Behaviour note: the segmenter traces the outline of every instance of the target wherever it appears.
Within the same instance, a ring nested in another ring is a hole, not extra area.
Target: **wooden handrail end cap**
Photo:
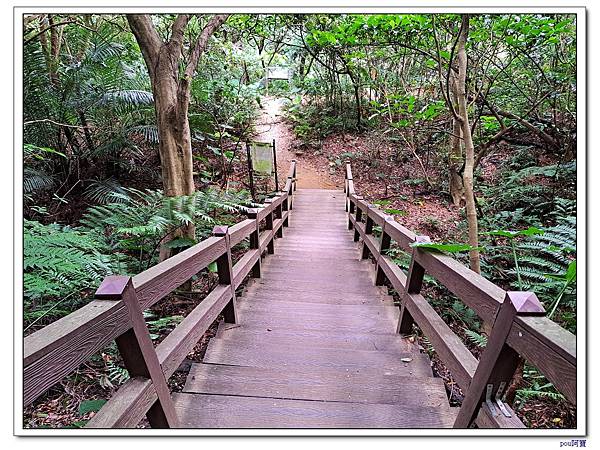
[[[126,287],[129,282],[131,278],[129,276],[117,275],[108,276],[103,280],[95,293],[95,298],[101,300],[117,300],[121,299]]]
[[[526,291],[507,291],[506,294],[505,301],[510,301],[517,312],[518,315],[545,315],[546,311],[542,304],[534,292]]]
[[[212,231],[213,236],[220,237],[220,236],[224,236],[227,234],[228,230],[229,227],[224,225],[218,225],[214,227]]]

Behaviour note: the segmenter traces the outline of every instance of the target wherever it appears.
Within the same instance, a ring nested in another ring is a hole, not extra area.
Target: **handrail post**
[[[407,299],[405,297],[411,294],[419,294],[422,288],[425,271],[424,267],[419,264],[416,260],[416,253],[419,248],[413,248],[411,260],[407,276],[404,297],[401,301],[401,305],[400,314],[397,331],[400,334],[410,334],[412,331],[412,326],[414,321],[410,313],[406,307]],[[416,236],[415,241],[417,243],[423,243],[430,242],[430,237],[422,235],[424,236]]]
[[[219,280],[219,284],[226,285],[230,285],[232,294],[232,298],[228,303],[223,310],[224,319],[226,323],[237,323],[236,298],[235,290],[233,282],[233,270],[229,230],[229,226],[215,226],[213,229],[213,236],[218,237],[224,237],[227,251],[216,260],[217,269]]]
[[[265,204],[267,204],[267,208],[269,208],[269,212],[265,218],[266,222],[265,227],[266,230],[273,230],[274,220],[274,208],[272,204],[273,200],[272,198],[267,198],[269,199],[265,199]],[[267,244],[267,254],[274,254],[274,234],[269,240]]]
[[[379,253],[376,264],[376,275],[375,284],[378,286],[382,286],[386,280],[386,276],[382,269],[380,265],[380,260],[383,256],[385,251],[389,250],[391,243],[391,236],[387,232],[388,222],[393,222],[394,220],[393,216],[386,216],[385,221],[382,227],[382,232],[380,244]]]
[[[355,220],[357,224],[361,223],[362,221],[362,210],[357,202],[355,206],[356,206],[355,215]],[[355,227],[354,235],[353,238],[354,242],[359,242],[360,238],[360,234],[357,228]],[[361,196],[356,196],[354,197],[358,200],[362,200],[364,198]]]
[[[282,210],[282,217],[284,213],[289,211],[288,206],[289,196],[284,191],[280,191],[280,195],[286,195],[286,197],[283,202],[282,200],[281,206]],[[282,226],[285,227],[289,227],[289,212],[288,216],[283,220],[283,222]]]
[[[131,278],[127,276],[109,276],[104,279],[95,294],[95,298],[99,300],[120,300],[125,304],[131,326],[129,329],[115,339],[119,352],[123,359],[125,367],[132,378],[139,377],[150,379],[157,395],[157,401],[151,406],[146,415],[152,428],[174,428],[178,426],[178,420],[164,373],[161,367],[148,330]]]
[[[295,158],[293,161],[292,159],[293,167],[293,191],[296,191],[297,189],[297,166]]]
[[[352,175],[350,161],[347,160],[345,163],[345,179],[344,183],[345,201],[345,211],[350,212],[350,201],[349,196],[355,192],[349,192],[352,190],[350,189],[352,182]]]
[[[250,249],[259,249],[259,235],[260,231],[258,217],[258,208],[251,208],[247,210],[247,217],[250,219],[254,219],[255,223],[255,230],[249,235],[250,245]],[[253,278],[261,278],[261,256],[259,253],[257,262],[254,265],[251,272]]]
[[[347,207],[348,215],[348,229],[351,230],[353,229],[353,225],[351,219],[350,221],[350,217],[355,211],[356,207],[355,203],[351,197],[348,197],[347,199],[348,209]]]
[[[485,349],[482,354],[472,381],[470,384],[454,424],[454,428],[469,428],[479,412],[480,407],[484,402],[491,409],[492,414],[497,413],[494,402],[502,408],[501,397],[513,376],[519,362],[519,354],[506,343],[507,338],[517,316],[532,315],[545,315],[545,310],[535,294],[531,292],[522,292],[507,292],[505,298],[498,311]]]
[[[275,218],[280,219],[282,219],[282,212],[283,214],[282,207],[282,202],[280,198],[278,198],[279,202],[277,206],[276,206],[274,210],[274,214]],[[281,225],[278,229],[275,235],[279,238],[283,238],[283,225]]]
[[[374,222],[372,218],[370,217],[369,212],[371,205],[366,205],[366,209],[365,214],[366,214],[365,233],[365,237],[372,234]],[[367,243],[366,245],[366,238],[363,242],[363,246],[361,254],[361,259],[365,259],[369,258],[370,252]]]

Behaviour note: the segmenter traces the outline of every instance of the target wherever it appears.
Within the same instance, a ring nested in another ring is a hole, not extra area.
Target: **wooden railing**
[[[264,207],[248,210],[248,219],[229,227],[215,226],[213,236],[133,277],[117,276],[107,277],[96,292],[96,298],[84,307],[30,335],[24,341],[24,406],[29,404],[96,353],[115,340],[130,377],[88,423],[88,427],[135,427],[146,414],[152,427],[172,427],[178,425],[167,385],[168,380],[221,312],[227,322],[236,322],[236,290],[247,276],[260,277],[261,256],[263,252],[272,253],[274,236],[283,237],[283,227],[287,226],[296,187],[296,162],[292,161],[284,190],[266,201]],[[163,341],[154,348],[144,321],[142,311],[149,308],[213,262],[217,264],[219,283],[177,326]],[[251,247],[232,265],[231,249],[248,237]],[[264,221],[265,225],[261,231],[260,224]]]
[[[465,429],[474,423],[480,427],[504,427],[515,428],[524,426],[509,407],[501,402],[496,402],[509,384],[521,357],[539,369],[570,402],[576,403],[576,337],[546,317],[542,306],[533,292],[507,292],[448,256],[411,246],[412,243],[430,240],[425,236],[419,236],[401,225],[356,194],[350,163],[346,163],[345,185],[346,209],[349,217],[348,228],[354,231],[354,240],[362,242],[362,259],[372,256],[375,261],[376,284],[382,285],[387,281],[400,296],[401,302],[398,333],[411,333],[413,322],[418,325],[466,395],[454,426]],[[478,361],[420,293],[425,273],[435,278],[491,327],[487,345]],[[404,273],[386,253],[393,241],[402,249],[412,255],[408,273]],[[374,224],[382,229],[379,240],[373,234]]]

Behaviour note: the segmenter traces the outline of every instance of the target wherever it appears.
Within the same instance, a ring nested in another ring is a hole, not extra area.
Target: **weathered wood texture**
[[[473,309],[484,322],[502,327],[503,332],[496,330],[495,335],[502,334],[502,343],[506,348],[502,355],[512,352],[523,357],[538,368],[571,402],[576,403],[576,337],[545,317],[533,317],[526,315],[516,315],[507,323],[500,324],[497,320],[507,293],[505,291],[448,256],[418,248],[412,248],[411,244],[419,241],[419,236],[392,220],[355,193],[350,165],[347,164],[345,190],[349,227],[354,229],[354,240],[359,241],[363,248],[363,257],[372,255],[376,263],[376,283],[381,284],[387,281],[401,296],[402,300],[398,330],[402,333],[410,333],[414,320],[431,341],[440,358],[447,366],[463,389],[468,389],[478,368],[478,362],[459,339],[419,293],[424,273],[433,276],[469,307]],[[392,242],[412,255],[408,276],[398,268],[390,258],[381,253]],[[469,411],[467,419],[461,419],[460,427],[469,422],[473,414],[479,426],[490,426],[491,422],[496,421],[493,426],[514,426],[519,419],[497,418],[485,413]],[[514,371],[514,357],[500,356],[500,364],[505,368],[493,367],[497,373]],[[378,244],[372,235],[370,227],[372,223],[382,226],[382,236]],[[479,400],[482,380],[474,399]]]
[[[261,266],[262,278],[253,279],[237,299],[238,325],[221,324],[216,337],[210,341],[202,364],[193,366],[182,395],[174,396],[183,426],[236,427],[450,427],[456,412],[449,406],[443,383],[433,376],[429,359],[414,343],[395,332],[399,311],[385,289],[374,285],[370,272],[370,261],[360,261],[360,251],[348,233],[343,210],[344,192],[322,190],[298,190],[294,199],[294,213],[285,232],[285,239],[276,241],[273,256]]]
[[[148,308],[214,261],[221,261],[220,279],[221,283],[161,344],[156,350],[164,373],[169,377],[211,323],[225,307],[225,313],[235,300],[235,290],[250,271],[260,256],[260,249],[252,249],[232,267],[229,249],[258,231],[259,218],[277,212],[278,219],[273,222],[272,230],[260,233],[259,240],[266,246],[272,245],[274,235],[287,219],[294,189],[277,194],[264,208],[259,208],[254,220],[245,220],[234,226],[223,236],[213,236],[134,277],[132,281],[133,289],[141,310]],[[84,362],[92,355],[129,330],[132,325],[126,306],[121,300],[105,296],[102,300],[94,300],[84,307],[24,339],[24,405],[30,404],[42,393]],[[126,394],[131,395],[135,390],[138,400],[145,396],[149,403],[156,399],[156,392],[149,393],[145,383],[132,382],[127,385]],[[295,161],[289,169],[293,176],[290,182],[293,188],[295,181]],[[104,423],[120,423],[116,413]]]

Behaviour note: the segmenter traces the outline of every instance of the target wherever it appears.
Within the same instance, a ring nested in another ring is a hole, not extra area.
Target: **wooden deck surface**
[[[375,286],[368,270],[369,261],[360,261],[358,250],[347,227],[344,205],[344,194],[340,191],[306,189],[296,191],[292,213],[283,238],[276,241],[274,254],[265,259],[262,268],[262,278],[252,280],[242,296],[237,299],[238,324],[221,324],[216,337],[210,341],[203,363],[192,365],[183,392],[173,395],[181,426],[188,428],[430,428],[451,427],[455,418],[454,407],[450,409],[442,380],[433,377],[428,356],[420,353],[414,344],[396,334],[398,308],[382,288]]]

